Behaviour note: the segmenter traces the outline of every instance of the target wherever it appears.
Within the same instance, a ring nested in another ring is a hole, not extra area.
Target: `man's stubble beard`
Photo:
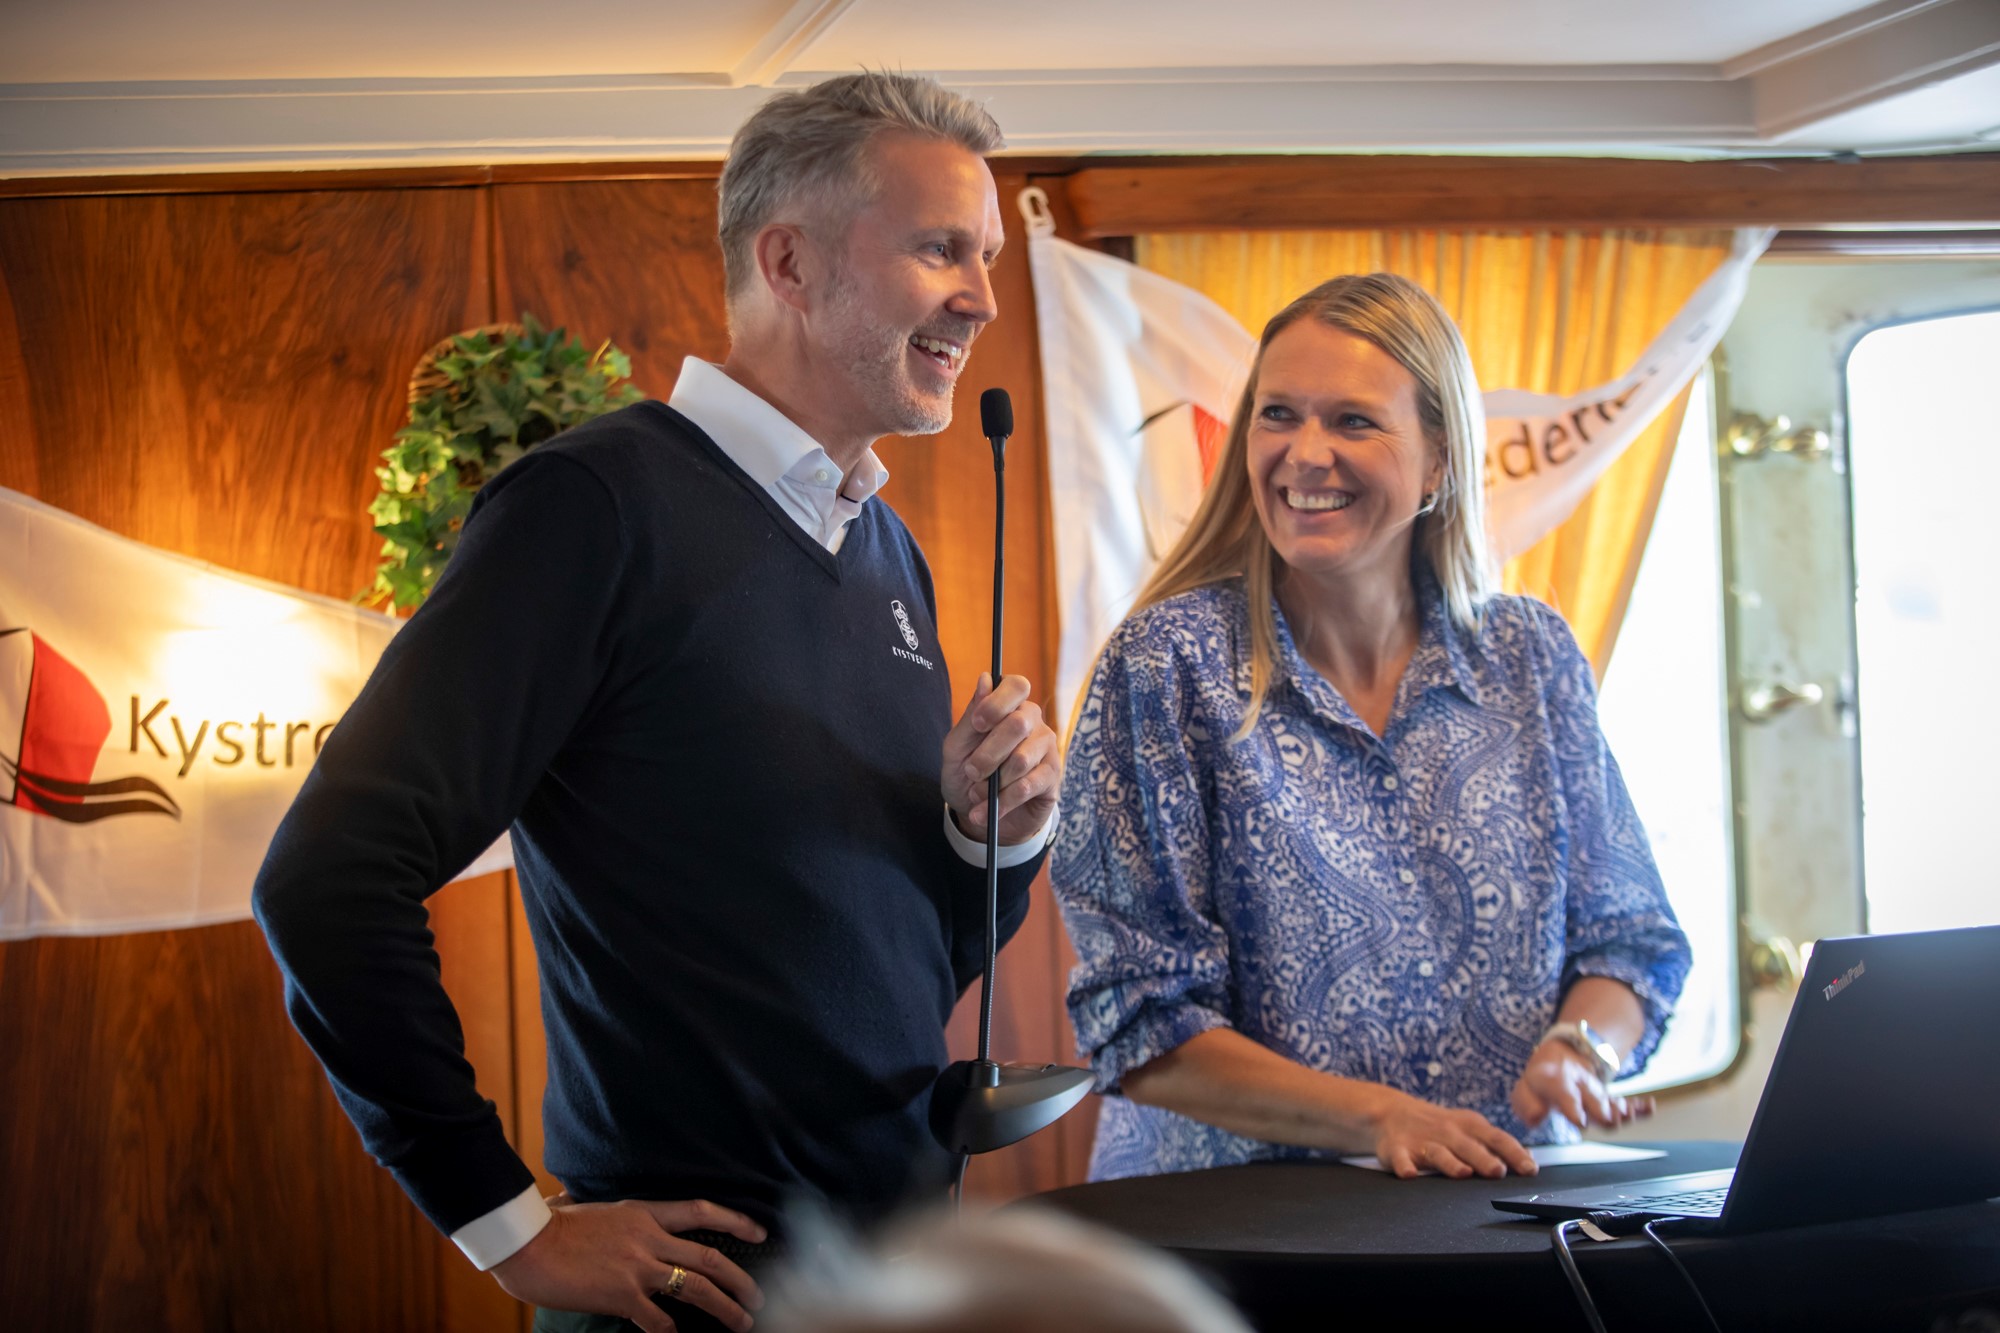
[[[940,434],[952,421],[955,379],[939,398],[925,394],[912,382],[907,365],[913,330],[891,328],[881,324],[863,292],[843,268],[836,272],[828,300],[829,338],[836,360],[886,433],[909,436]]]

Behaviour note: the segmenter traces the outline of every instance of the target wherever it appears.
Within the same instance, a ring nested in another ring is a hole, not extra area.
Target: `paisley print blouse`
[[[1575,1133],[1554,1115],[1531,1136],[1507,1106],[1509,1092],[1569,984],[1583,974],[1620,979],[1642,999],[1648,1028],[1626,1072],[1636,1072],[1656,1044],[1689,968],[1689,947],[1669,907],[1642,828],[1598,726],[1592,672],[1561,617],[1534,599],[1494,596],[1475,634],[1452,625],[1433,580],[1420,577],[1421,633],[1380,738],[1301,656],[1279,609],[1277,673],[1253,731],[1234,744],[1249,690],[1248,616],[1240,580],[1200,588],[1134,614],[1112,636],[1098,663],[1071,741],[1052,879],[1078,958],[1067,1003],[1100,1091],[1116,1095],[1123,1075],[1208,1029],[1227,1025],[1308,1067],[1386,1084],[1439,1104],[1474,1108],[1527,1143]],[[1099,1179],[1324,1153],[1259,1142],[1112,1095],[1105,1103],[1090,1174]]]

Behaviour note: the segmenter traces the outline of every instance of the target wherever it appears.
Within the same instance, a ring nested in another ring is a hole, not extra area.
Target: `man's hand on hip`
[[[1052,814],[1061,784],[1062,764],[1058,739],[1029,695],[1030,684],[1023,676],[1005,675],[996,689],[982,672],[971,703],[944,740],[941,779],[942,793],[960,830],[975,841],[986,837],[987,778],[997,770],[1001,776],[999,842],[1006,845],[1024,842],[1039,832]]]
[[[523,1302],[547,1309],[622,1316],[650,1333],[671,1333],[675,1323],[653,1298],[659,1292],[701,1308],[732,1329],[748,1330],[753,1322],[749,1313],[764,1303],[758,1287],[741,1268],[714,1249],[678,1237],[672,1232],[702,1229],[720,1231],[757,1244],[767,1238],[763,1228],[745,1216],[706,1201],[660,1202],[631,1200],[597,1204],[570,1203],[552,1198],[552,1219],[532,1241],[490,1271],[508,1293]]]

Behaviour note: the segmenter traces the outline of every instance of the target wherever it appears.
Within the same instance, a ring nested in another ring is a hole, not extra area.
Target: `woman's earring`
[[[1435,511],[1438,502],[1439,492],[1434,490],[1424,494],[1421,506],[1415,513],[1415,517],[1422,517],[1430,514]]]

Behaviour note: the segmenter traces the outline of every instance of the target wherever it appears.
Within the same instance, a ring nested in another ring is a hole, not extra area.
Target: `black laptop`
[[[1814,948],[1736,1168],[1495,1199],[1497,1209],[1555,1220],[1602,1211],[1704,1220],[1703,1230],[1745,1232],[1917,1210],[2000,1197],[2000,925],[1953,930],[1823,940]]]

